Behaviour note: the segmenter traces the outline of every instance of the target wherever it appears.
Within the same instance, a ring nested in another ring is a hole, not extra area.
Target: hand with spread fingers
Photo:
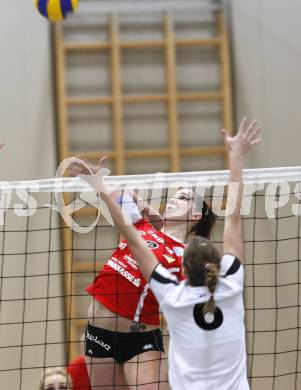
[[[224,136],[225,144],[227,145],[230,154],[234,154],[237,156],[244,156],[249,149],[253,146],[260,143],[262,140],[258,136],[262,129],[258,125],[257,121],[253,120],[250,125],[247,125],[247,117],[244,117],[239,127],[239,130],[235,136],[230,135],[227,130],[223,129],[221,131]]]
[[[67,171],[70,177],[75,177],[81,175],[90,175],[92,171],[95,175],[100,170],[105,167],[105,163],[107,159],[107,157],[105,156],[101,157],[97,163],[96,165],[92,163],[84,157],[82,156],[77,156],[77,160],[82,160],[84,164],[80,164],[79,162],[75,162],[70,165],[69,166]],[[89,167],[91,171],[90,172],[88,168],[86,167]]]

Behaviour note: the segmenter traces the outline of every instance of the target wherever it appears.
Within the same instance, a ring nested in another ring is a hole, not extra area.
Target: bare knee
[[[88,372],[90,379],[92,390],[129,390],[125,378],[123,370],[123,366],[117,363],[113,359],[109,359],[103,358],[104,359],[86,357],[87,366]]]
[[[125,377],[130,388],[130,390],[167,390],[168,388],[167,371],[165,367],[165,359],[163,358],[163,354],[157,351],[150,351],[137,356],[125,363],[124,368]]]

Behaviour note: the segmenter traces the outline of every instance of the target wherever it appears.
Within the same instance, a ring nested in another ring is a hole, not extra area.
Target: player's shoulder
[[[243,270],[243,266],[240,260],[234,255],[230,253],[226,253],[222,256],[221,263],[221,268],[220,275],[225,278],[235,274],[240,271]]]
[[[162,264],[158,264],[153,271],[150,280],[150,287],[152,290],[161,306],[166,308],[167,306],[170,307],[176,302],[178,297],[181,290],[182,283],[177,276],[171,273],[169,269],[165,268]]]
[[[178,277],[182,279],[179,274],[179,272],[182,268],[182,259],[184,252],[184,244],[169,237],[169,236],[162,232],[161,239],[163,239],[163,243],[160,249],[160,254],[158,258],[161,264],[165,267],[169,269],[169,272],[178,273]]]
[[[151,279],[159,283],[167,285],[166,284],[180,285],[178,284],[180,283],[177,277],[173,274],[165,267],[161,264],[158,264],[153,271],[151,277]]]
[[[138,220],[134,225],[136,228],[136,229],[144,231],[147,230],[152,230],[153,228],[153,227],[149,221],[145,218],[142,218]]]
[[[244,281],[244,270],[243,265],[239,259],[234,255],[229,253],[225,253],[221,259],[220,280],[221,284],[228,289],[233,290],[240,293],[243,289]]]
[[[160,234],[164,239],[165,245],[172,249],[176,256],[181,257],[183,256],[185,247],[185,243],[183,241],[179,240],[172,236],[164,232],[160,232]]]

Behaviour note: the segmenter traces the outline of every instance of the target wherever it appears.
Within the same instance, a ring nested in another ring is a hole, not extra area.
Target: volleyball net
[[[119,243],[119,237],[105,209],[90,186],[78,178],[70,179],[54,179],[30,182],[0,183],[0,362],[0,381],[13,390],[23,390],[32,389],[41,373],[47,367],[67,366],[74,357],[83,354],[81,338],[84,331],[90,298],[85,290]],[[300,223],[301,207],[301,167],[244,170],[244,193],[242,210],[245,254],[245,297],[248,370],[252,390],[301,390],[301,309]],[[163,210],[167,199],[178,187],[190,187],[203,195],[218,216],[212,240],[221,250],[225,192],[228,179],[228,171],[208,172],[106,177],[107,183],[124,190],[134,190],[151,202],[153,207]],[[168,334],[164,326],[164,344],[168,345]]]

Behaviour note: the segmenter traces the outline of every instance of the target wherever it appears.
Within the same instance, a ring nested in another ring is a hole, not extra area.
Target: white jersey
[[[215,295],[217,310],[214,315],[202,315],[202,306],[211,298],[207,287],[193,287],[188,285],[186,281],[178,282],[175,276],[170,274],[160,263],[155,269],[151,278],[150,285],[160,305],[168,323],[170,335],[169,364],[169,379],[172,390],[250,390],[247,377],[243,295],[243,267],[240,261],[232,255],[226,253],[221,260],[221,272]]]

